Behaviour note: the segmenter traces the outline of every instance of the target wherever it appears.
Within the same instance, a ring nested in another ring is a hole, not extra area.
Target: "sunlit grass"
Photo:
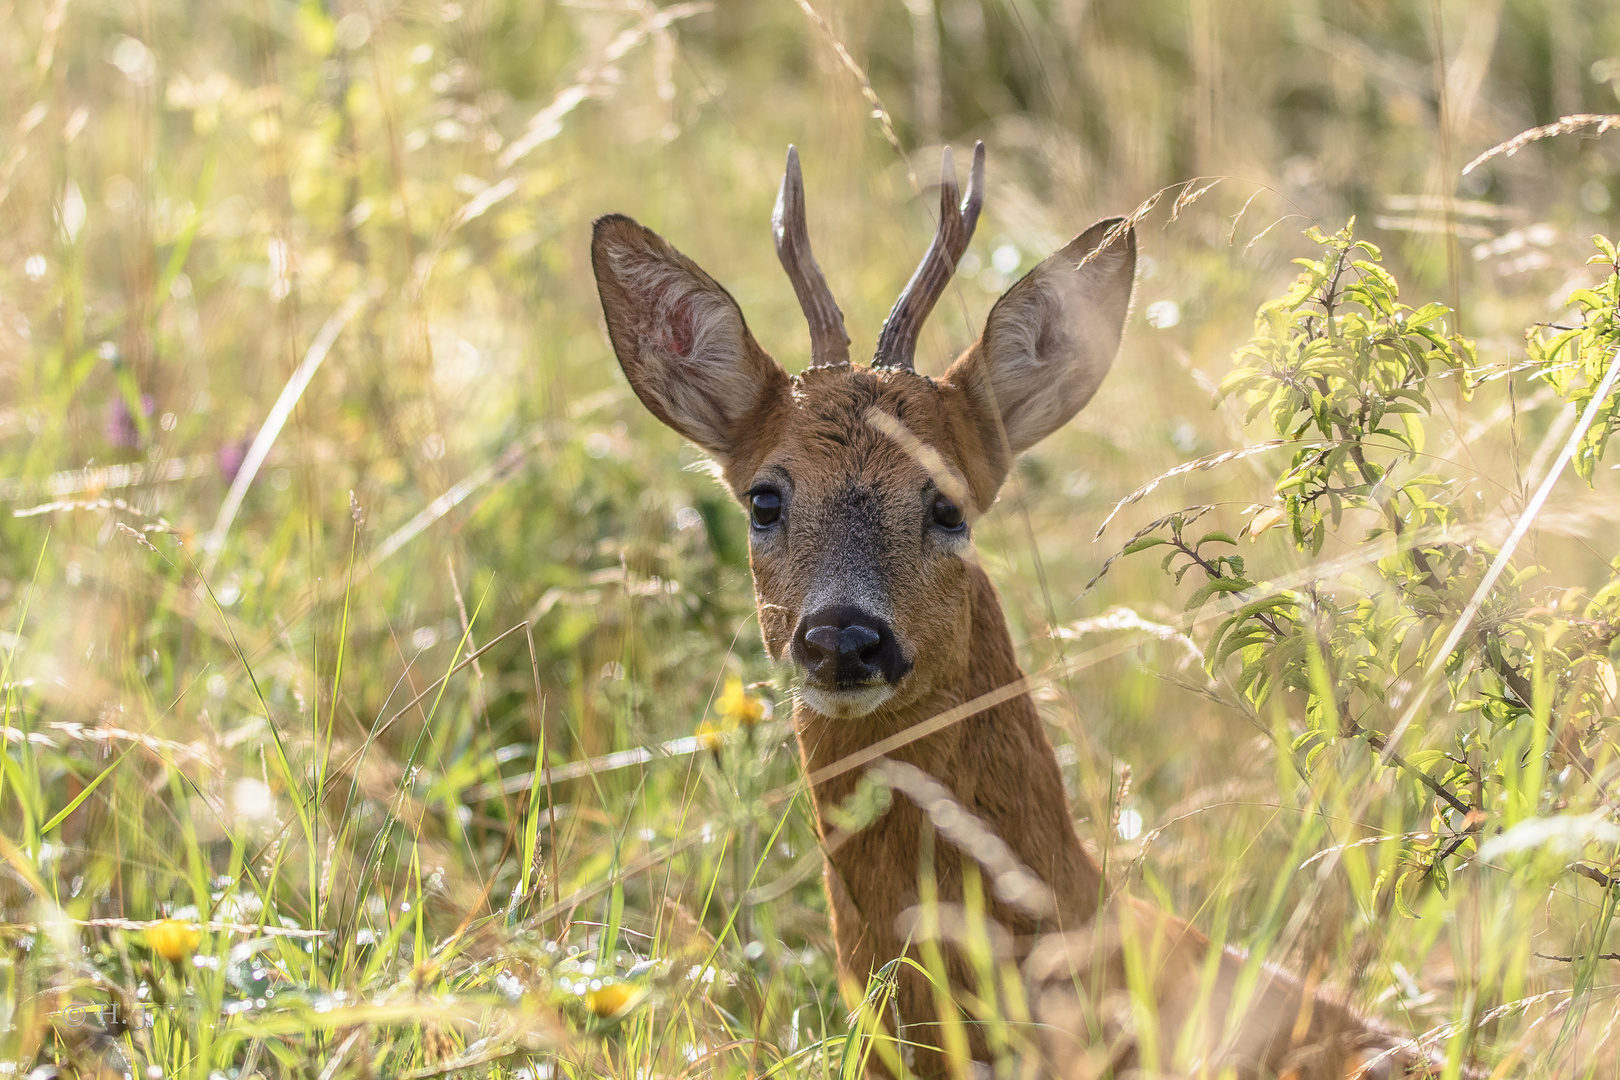
[[[742,517],[682,443],[643,411],[613,366],[587,264],[588,221],[604,211],[633,212],[717,275],[790,369],[806,361],[807,334],[770,245],[769,216],[787,143],[800,146],[815,246],[863,356],[933,227],[857,81],[797,5],[117,6],[45,3],[7,7],[0,60],[0,1071],[193,1077],[435,1075],[463,1068],[503,1076],[847,1076],[901,1053],[881,1029],[890,972],[837,986],[813,820],[787,721],[792,686],[757,643]],[[1195,175],[1230,178],[1171,189],[1143,225],[1143,270],[1124,354],[1091,410],[1025,460],[978,537],[1069,780],[1077,827],[1117,880],[1228,942],[1317,978],[1404,1032],[1477,1024],[1478,1062],[1541,1077],[1601,1076],[1614,1067],[1614,986],[1613,887],[1543,866],[1512,875],[1475,864],[1398,915],[1377,899],[1409,836],[1432,827],[1423,794],[1352,741],[1301,772],[1293,698],[1253,717],[1226,707],[1180,637],[1184,597],[1146,558],[1123,560],[1088,594],[1101,562],[1147,521],[1198,503],[1235,529],[1270,491],[1271,458],[1243,458],[1169,479],[1089,541],[1116,501],[1178,464],[1270,435],[1212,396],[1260,303],[1287,284],[1308,217],[1333,229],[1356,212],[1415,300],[1459,298],[1483,366],[1522,363],[1524,326],[1561,319],[1595,231],[1614,233],[1616,138],[1541,142],[1451,185],[1463,159],[1562,111],[1613,111],[1620,21],[1582,5],[1439,5],[1450,96],[1439,118],[1430,7],[1325,13],[1291,2],[1238,18],[1222,6],[959,3],[817,7],[869,79],[923,178],[939,138],[987,140],[991,185],[979,237],[919,344],[919,368],[938,373],[1012,278],[1089,222]],[[1481,523],[1511,517],[1561,437],[1560,402],[1522,375],[1484,383],[1472,403],[1444,400],[1426,427],[1437,471],[1479,485]],[[1595,489],[1559,486],[1527,543],[1561,587],[1608,579],[1616,481],[1600,466]],[[982,982],[960,1023],[984,1023],[1012,1060],[1026,1037],[1013,985],[978,926],[967,940]],[[1241,549],[1283,574],[1357,557],[1363,522],[1302,555],[1276,529]],[[1543,744],[1529,745],[1519,797],[1539,799]],[[913,6],[939,31],[931,55]],[[1417,719],[1439,741],[1452,718]]]

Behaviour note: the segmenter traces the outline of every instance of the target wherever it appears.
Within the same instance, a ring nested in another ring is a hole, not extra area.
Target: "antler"
[[[850,338],[844,328],[843,316],[812,253],[807,231],[803,182],[796,147],[789,145],[786,169],[773,214],[772,225],[778,256],[791,282],[809,326],[811,341],[811,361],[813,366],[848,363]]]
[[[947,144],[942,155],[941,210],[936,235],[918,268],[896,302],[882,329],[872,366],[890,366],[913,370],[917,334],[948,283],[973,234],[983,204],[985,151],[982,141],[976,144],[967,195],[958,209],[958,187],[951,149]]]

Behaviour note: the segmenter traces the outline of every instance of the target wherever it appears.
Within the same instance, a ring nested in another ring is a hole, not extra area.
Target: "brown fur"
[[[751,558],[764,641],[773,658],[789,655],[797,622],[817,605],[854,596],[888,621],[910,665],[879,706],[852,718],[834,719],[801,700],[792,715],[824,840],[835,834],[830,813],[854,792],[863,771],[837,768],[845,760],[954,707],[1022,679],[995,588],[972,554],[970,542],[929,529],[932,499],[942,492],[963,505],[969,526],[990,507],[1015,455],[1082,408],[1111,363],[1130,296],[1135,240],[1127,233],[1117,258],[1105,251],[1092,272],[1075,265],[1103,240],[1104,222],[1046,262],[999,302],[981,339],[937,382],[906,371],[845,365],[813,368],[790,380],[753,340],[729,295],[664,241],[624,217],[599,221],[594,257],[610,334],[630,383],[654,414],[716,455],[726,483],[743,504],[763,482],[783,496],[780,528],[755,530]],[[1074,832],[1055,756],[1030,696],[1021,693],[889,752],[943,784],[956,804],[1002,838],[1049,892],[1044,917],[994,897],[986,904],[1015,961],[1025,962],[1049,1073],[1072,1078],[1173,1062],[1178,1037],[1200,1016],[1207,1036],[1189,1035],[1192,1061],[1235,1066],[1238,1076],[1292,1075],[1299,1080],[1340,1080],[1388,1039],[1340,1006],[1309,994],[1286,975],[1274,974],[1240,1012],[1233,1001],[1243,964],[1234,954],[1221,955],[1212,991],[1199,992],[1210,942],[1182,921],[1128,900],[1107,900],[1103,873]],[[941,908],[965,903],[963,854],[934,835],[920,805],[897,794],[890,809],[867,828],[828,845],[825,873],[841,976],[857,988],[881,965],[918,948],[903,935],[919,902],[926,846]],[[896,1004],[905,1037],[920,1044],[910,1065],[923,1077],[957,1071],[940,1051],[933,992],[919,972],[900,968]],[[1148,978],[1162,1034],[1154,1041],[1114,1007],[1128,982],[1122,942],[1148,941],[1159,966]],[[954,990],[977,985],[962,953],[944,951]],[[989,1048],[974,1028],[969,1051],[985,1061]],[[680,321],[705,311],[715,324],[695,329]]]

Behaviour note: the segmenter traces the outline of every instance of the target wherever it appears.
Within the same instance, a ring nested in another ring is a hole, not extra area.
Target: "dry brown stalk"
[[[1508,140],[1491,147],[1468,163],[1462,170],[1462,175],[1467,175],[1478,166],[1497,156],[1512,156],[1520,149],[1532,142],[1595,126],[1597,135],[1601,135],[1612,128],[1620,127],[1620,114],[1573,114],[1562,117],[1553,123],[1526,130]]]

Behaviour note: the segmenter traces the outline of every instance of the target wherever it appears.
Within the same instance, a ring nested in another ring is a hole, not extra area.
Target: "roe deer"
[[[965,252],[983,201],[984,150],[979,144],[962,205],[948,147],[945,152],[938,233],[883,327],[871,365],[851,364],[842,315],[809,248],[798,156],[791,147],[773,221],[777,250],[810,325],[811,366],[792,377],[756,342],[728,291],[654,232],[619,214],[596,220],[591,257],[612,345],[631,387],[656,417],[712,455],[750,519],[750,558],[764,643],[772,658],[790,657],[803,675],[792,716],[824,842],[835,832],[828,813],[851,795],[868,764],[904,795],[870,826],[824,845],[825,879],[841,978],[860,987],[877,967],[916,950],[925,857],[937,910],[966,901],[964,863],[970,857],[1014,882],[983,901],[1012,959],[1026,963],[1045,1072],[1078,1077],[1163,1068],[1202,1074],[1323,1080],[1425,1069],[1426,1058],[1285,974],[1249,972],[1231,951],[1211,959],[1209,941],[1185,923],[1130,900],[1108,902],[1103,872],[1074,831],[1056,758],[1023,680],[995,587],[972,554],[972,528],[991,507],[1017,456],[1068,421],[1090,400],[1113,362],[1133,298],[1135,232],[1118,218],[1093,225],[1011,287],[992,308],[982,334],[938,380],[914,373],[915,337]],[[991,1051],[976,1026],[947,1053],[937,990],[910,965],[897,965],[893,1010],[915,1074],[967,1076]],[[1121,993],[1150,998],[1155,1023],[1119,1022]],[[953,992],[976,986],[969,959],[952,947],[945,960]],[[1133,938],[1158,968],[1130,974],[1123,942]],[[874,1058],[872,1073],[893,1071]]]

